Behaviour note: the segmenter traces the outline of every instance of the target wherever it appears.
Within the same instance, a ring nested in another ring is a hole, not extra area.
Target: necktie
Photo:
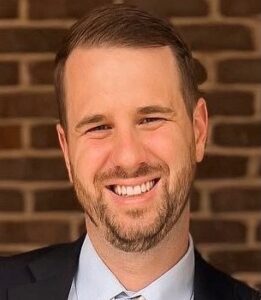
[[[123,299],[136,300],[147,300],[141,295],[137,295],[139,296],[129,297],[125,298],[124,296],[124,298],[120,298],[117,296],[116,297],[111,299],[112,300],[116,300],[120,299],[119,300]]]

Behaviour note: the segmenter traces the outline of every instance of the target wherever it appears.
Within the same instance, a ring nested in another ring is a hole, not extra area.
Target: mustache
[[[128,171],[121,167],[122,166],[117,166],[108,170],[105,172],[97,174],[94,179],[95,182],[101,182],[105,180],[114,179],[123,179],[134,178],[149,175],[156,173],[167,174],[165,175],[169,174],[169,167],[165,164],[150,165],[146,163],[141,163],[137,168],[136,170],[132,171]]]

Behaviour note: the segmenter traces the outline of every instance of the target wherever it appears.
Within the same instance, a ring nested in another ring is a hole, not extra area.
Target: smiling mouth
[[[143,183],[139,185],[111,185],[107,187],[111,191],[119,196],[127,197],[136,196],[146,193],[153,189],[153,188],[157,183],[160,179],[161,178],[157,178]]]

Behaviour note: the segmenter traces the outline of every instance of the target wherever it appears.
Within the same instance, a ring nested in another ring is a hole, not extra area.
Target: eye
[[[148,117],[150,118],[145,118],[141,120],[140,124],[145,124],[149,123],[162,121],[166,119],[164,119],[159,117]]]
[[[103,131],[111,129],[111,127],[107,125],[100,125],[95,127],[94,127],[87,130],[86,132],[89,133],[87,132],[92,132]]]

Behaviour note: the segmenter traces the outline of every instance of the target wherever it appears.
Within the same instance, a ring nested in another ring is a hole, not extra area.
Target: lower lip
[[[159,183],[159,181],[157,181],[157,182],[150,191],[143,193],[139,195],[135,195],[126,197],[127,196],[122,196],[118,195],[110,190],[106,190],[110,193],[110,197],[114,200],[113,201],[120,205],[127,205],[142,204],[151,200],[155,194],[156,193],[156,189]]]

